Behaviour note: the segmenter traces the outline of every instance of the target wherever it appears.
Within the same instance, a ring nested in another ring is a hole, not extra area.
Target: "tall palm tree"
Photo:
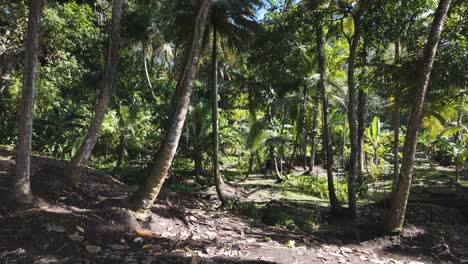
[[[405,139],[401,169],[396,189],[392,194],[392,198],[386,220],[386,227],[389,232],[399,232],[402,230],[411,183],[414,166],[414,162],[417,144],[418,134],[423,114],[424,101],[428,86],[434,60],[444,23],[450,6],[451,0],[440,0],[436,11],[429,36],[424,48],[423,58],[419,74],[417,81],[416,92],[412,95],[414,99],[410,117],[408,123],[408,129]]]
[[[94,115],[91,121],[85,138],[78,151],[69,163],[69,171],[71,178],[76,185],[92,153],[94,147],[98,139],[99,133],[104,120],[105,115],[110,99],[114,93],[117,80],[117,69],[119,56],[118,54],[120,42],[120,34],[123,0],[113,0],[112,13],[112,21],[110,33],[109,46],[104,78],[102,80],[99,99],[94,108]]]
[[[212,40],[213,38],[212,49],[212,65],[211,69],[212,87],[211,92],[213,139],[213,170],[217,194],[222,204],[227,203],[221,188],[223,183],[219,167],[219,120],[218,97],[218,33],[226,37],[231,44],[239,45],[257,28],[257,24],[255,20],[255,8],[261,5],[263,1],[257,0],[247,0],[243,1],[229,0],[216,0],[213,4],[211,12]]]
[[[175,91],[173,95],[169,112],[168,124],[165,137],[161,145],[156,154],[153,167],[144,185],[135,194],[131,199],[132,209],[138,213],[144,215],[152,206],[163,184],[177,149],[180,137],[182,133],[187,112],[190,102],[190,98],[192,93],[193,81],[195,77],[198,62],[202,48],[202,43],[208,16],[208,13],[211,6],[211,0],[202,0],[197,14],[195,18],[193,32],[187,47],[185,63],[181,69],[180,76]]]
[[[23,202],[30,203],[32,197],[30,185],[30,166],[32,138],[32,132],[34,105],[36,82],[36,76],[38,60],[40,33],[40,26],[44,3],[43,0],[30,0],[29,5],[28,26],[27,37],[25,43],[25,55],[24,64],[23,85],[21,98],[17,148],[14,184],[15,193],[19,202]]]
[[[353,14],[354,29],[354,33],[350,41],[347,78],[348,82],[348,91],[349,95],[348,100],[348,115],[350,134],[351,147],[350,162],[348,185],[348,199],[351,218],[357,217],[357,203],[355,187],[357,177],[358,169],[359,154],[358,129],[357,123],[358,119],[358,115],[356,109],[357,103],[355,79],[356,54],[360,38],[361,30],[361,21],[362,17],[373,4],[375,0],[360,0],[358,8],[355,14]]]
[[[326,90],[326,62],[324,52],[324,43],[323,30],[320,24],[317,28],[317,46],[318,62],[320,73],[320,81],[319,83],[322,100],[322,111],[323,119],[322,126],[323,144],[325,152],[325,165],[327,172],[327,176],[328,188],[331,210],[331,212],[335,214],[341,211],[341,206],[336,196],[333,178],[333,156],[330,139],[330,130],[328,120],[328,96]]]

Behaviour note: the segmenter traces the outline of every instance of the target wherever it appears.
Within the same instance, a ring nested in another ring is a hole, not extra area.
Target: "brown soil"
[[[134,231],[127,227],[126,212],[120,205],[135,188],[124,184],[101,172],[88,170],[78,188],[72,186],[63,175],[64,162],[34,155],[32,167],[32,188],[38,200],[37,206],[29,209],[18,209],[12,199],[9,181],[14,162],[13,153],[7,150],[0,150],[0,259],[0,263],[242,263],[448,263],[467,263],[468,243],[466,220],[457,209],[430,205],[410,205],[408,216],[409,224],[400,236],[380,235],[379,228],[383,210],[382,206],[376,205],[362,207],[360,214],[363,219],[357,224],[337,218],[324,218],[324,223],[318,228],[309,232],[288,230],[284,228],[266,225],[230,211],[218,209],[218,202],[213,195],[178,193],[163,190],[148,220],[137,223],[143,228]],[[274,203],[277,210],[287,211],[302,206]],[[241,192],[238,187],[227,187],[235,194]]]

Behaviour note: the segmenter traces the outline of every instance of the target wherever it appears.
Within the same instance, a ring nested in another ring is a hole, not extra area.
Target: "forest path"
[[[210,195],[201,199],[199,194],[179,193],[163,190],[153,209],[153,213],[147,221],[140,223],[144,229],[130,231],[120,226],[116,212],[122,210],[115,206],[135,188],[125,185],[100,172],[89,170],[82,184],[83,195],[67,188],[43,190],[46,195],[41,207],[26,210],[12,211],[5,199],[0,206],[0,262],[5,263],[215,263],[414,263],[456,263],[466,261],[461,258],[457,248],[453,248],[453,240],[457,233],[459,247],[466,247],[467,229],[451,222],[446,223],[447,228],[438,233],[426,226],[409,225],[401,236],[378,236],[376,232],[362,232],[366,229],[378,228],[367,224],[361,226],[339,219],[329,219],[314,230],[307,232],[299,230],[291,231],[285,228],[267,225],[244,216],[237,210],[222,210],[217,208],[219,202]],[[62,162],[42,157],[34,156],[33,161],[34,177],[57,179],[56,170],[50,168],[64,167]],[[10,151],[0,151],[0,191],[7,189],[6,183],[14,164]],[[378,207],[362,208],[363,215],[373,215]],[[47,185],[36,185],[43,188]],[[438,218],[432,221],[439,223]],[[250,191],[245,187],[244,192]]]

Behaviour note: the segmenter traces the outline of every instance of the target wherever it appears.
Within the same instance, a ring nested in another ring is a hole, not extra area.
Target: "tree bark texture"
[[[415,93],[411,95],[414,99],[408,124],[408,128],[403,149],[403,156],[399,180],[395,192],[392,196],[390,207],[387,214],[386,223],[386,229],[390,232],[400,232],[403,227],[405,214],[413,173],[418,134],[422,118],[424,102],[425,97],[429,83],[434,60],[444,23],[450,6],[451,0],[440,0],[434,18],[428,40],[424,48],[423,59],[421,64]]]

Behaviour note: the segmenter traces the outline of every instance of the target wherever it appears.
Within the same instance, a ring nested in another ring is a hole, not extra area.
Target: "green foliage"
[[[309,176],[293,176],[289,178],[293,185],[303,192],[307,193],[319,198],[324,199],[328,199],[328,187],[327,178],[323,177]],[[337,196],[342,198],[347,197],[347,187],[346,183],[340,180],[335,182],[336,192]]]
[[[261,212],[257,207],[255,203],[251,202],[241,202],[240,200],[236,199],[229,199],[226,206],[228,209],[246,216],[257,220],[261,218]]]

